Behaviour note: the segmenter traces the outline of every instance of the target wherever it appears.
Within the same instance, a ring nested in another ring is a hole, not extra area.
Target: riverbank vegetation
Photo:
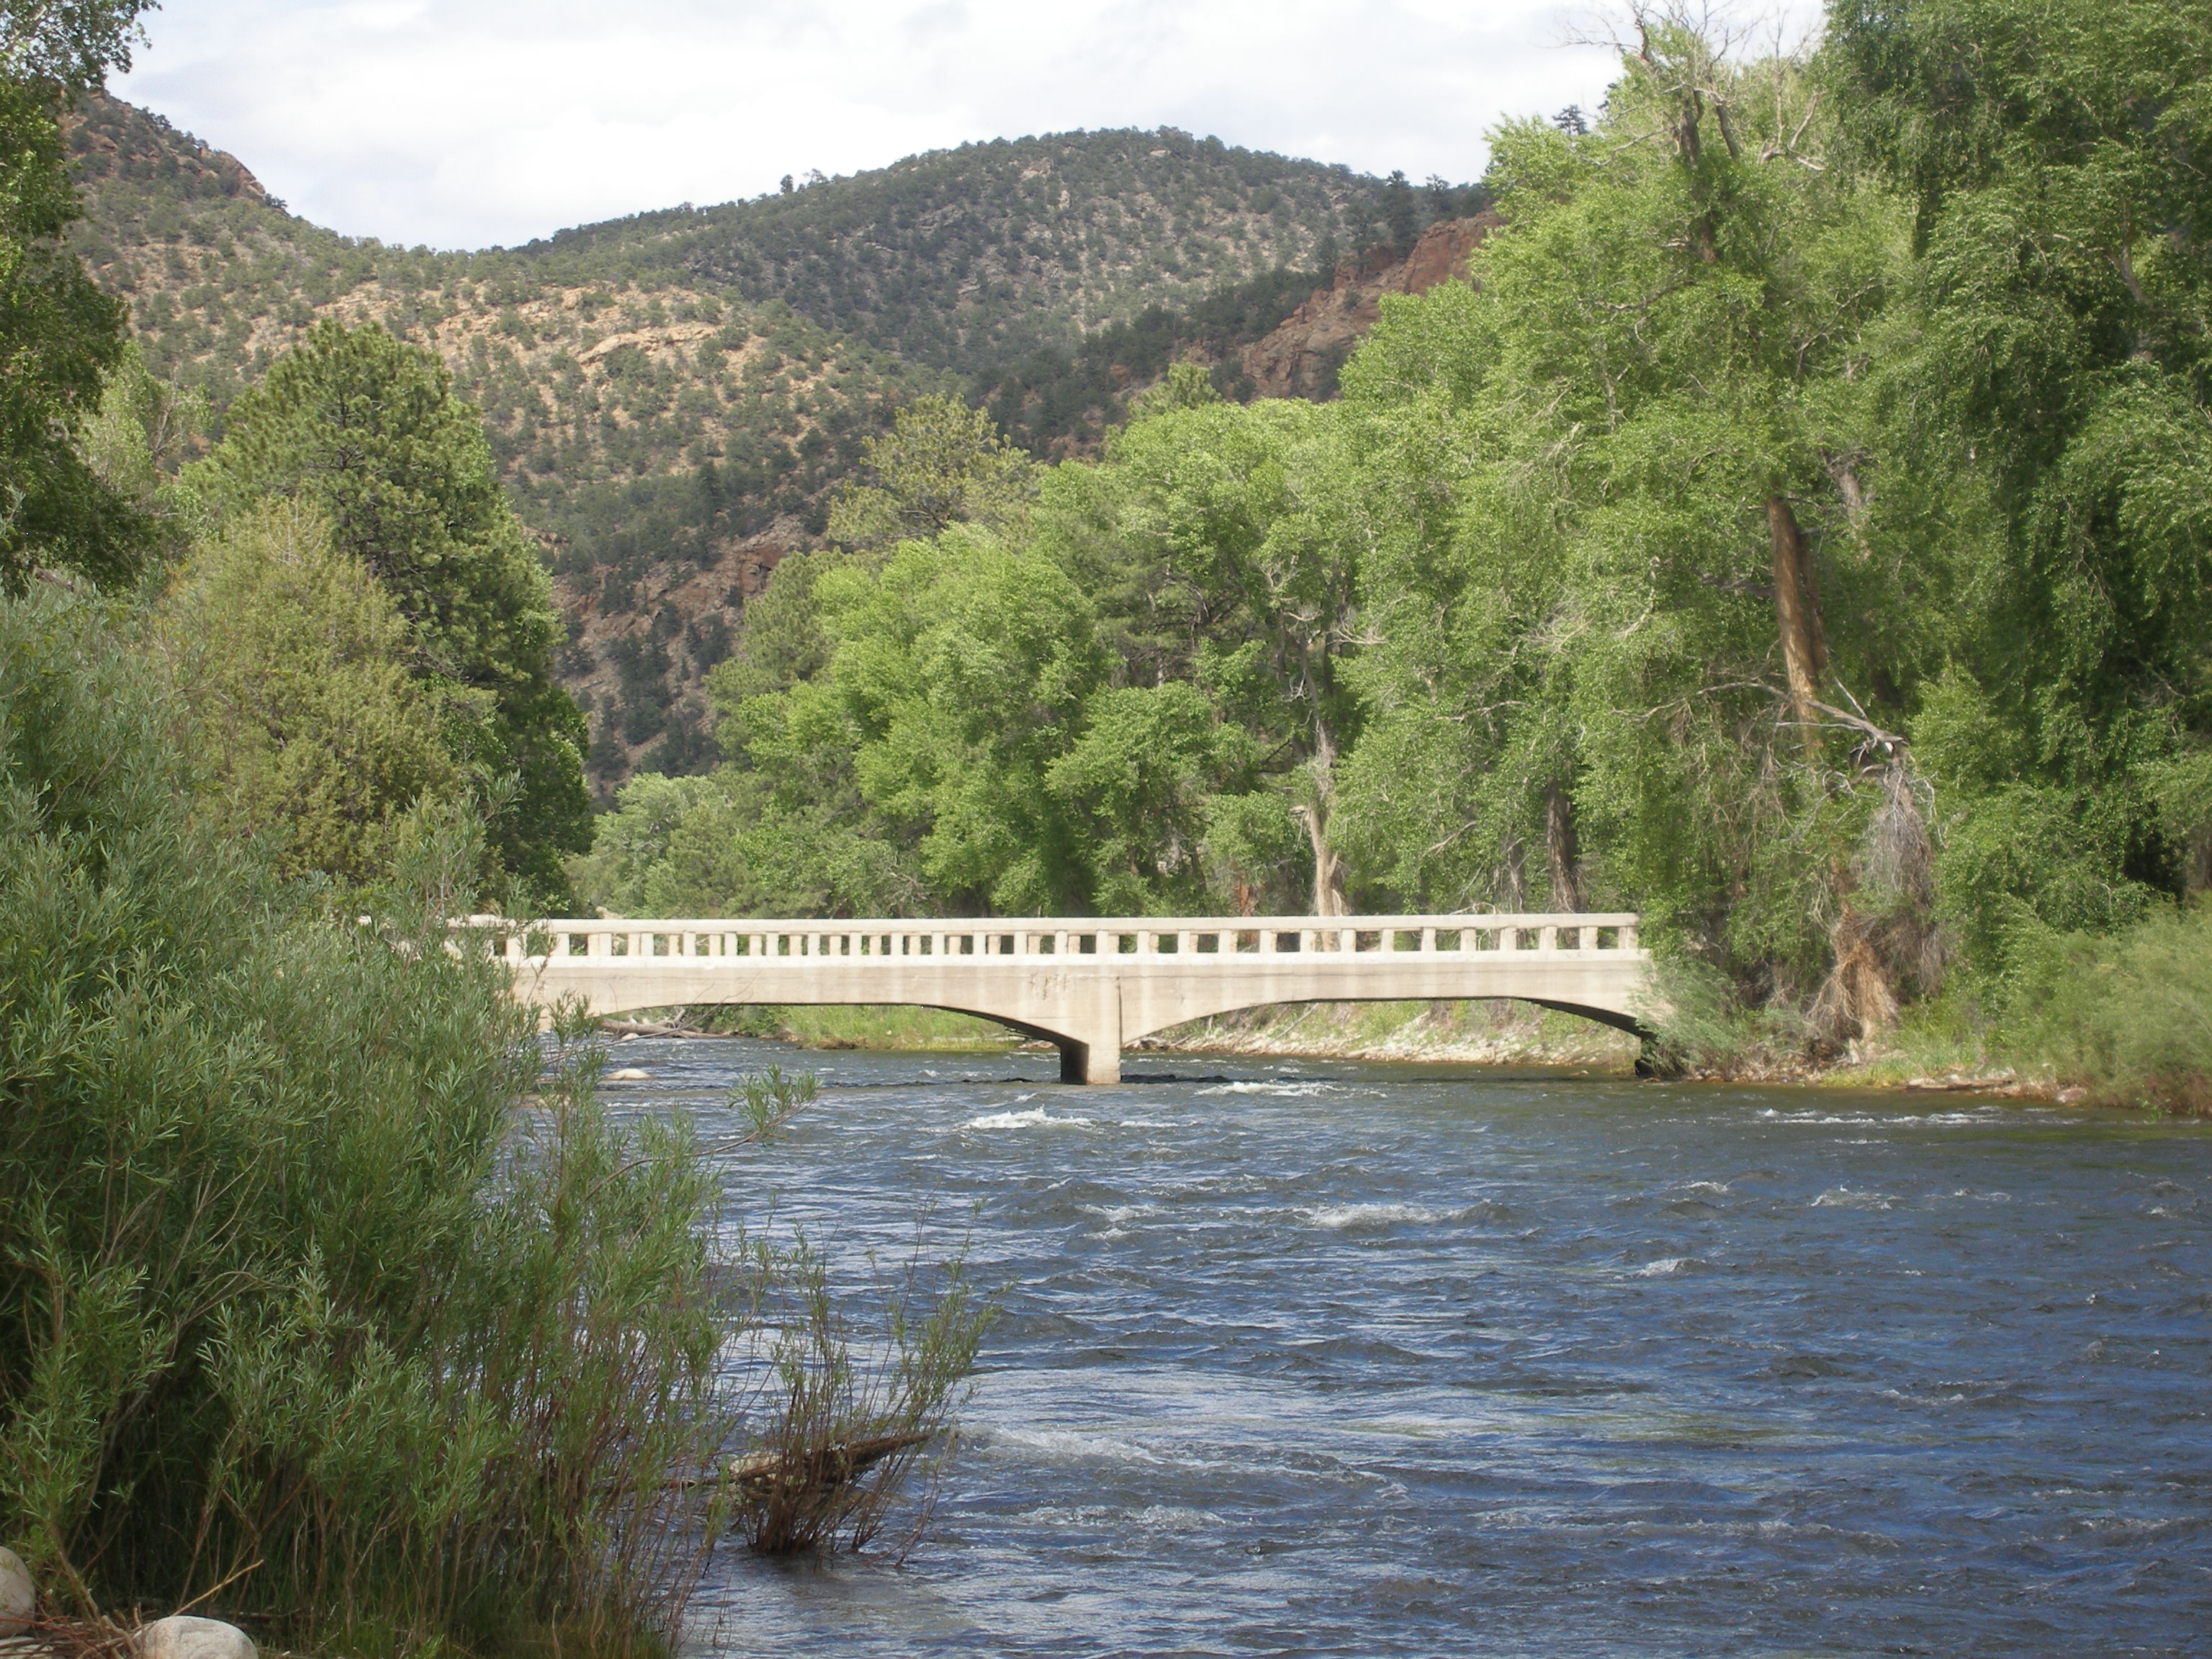
[[[709,1520],[707,1496],[669,1481],[708,1464],[734,1431],[715,1367],[726,1324],[711,1231],[720,1195],[677,1128],[616,1132],[593,1099],[590,1064],[544,1064],[491,963],[446,951],[443,920],[400,896],[467,884],[471,872],[400,868],[374,926],[362,927],[191,810],[198,782],[161,667],[95,605],[54,596],[0,606],[0,757],[5,757],[0,1000],[8,1133],[0,1143],[1,1518],[61,1612],[221,1598],[214,1604],[294,1645],[376,1652],[540,1629],[621,1647],[668,1621]],[[408,858],[448,859],[468,838],[422,836]]]
[[[610,817],[586,890],[617,908],[684,914],[1127,913],[1636,908],[1667,964],[1676,1063],[1726,1072],[1862,1059],[1922,1033],[2137,1101],[2190,1099],[2182,1048],[2124,1030],[2129,997],[2212,885],[2212,517],[2208,517],[2208,196],[2191,159],[2211,137],[2212,38],[2197,15],[2144,3],[2030,8],[2013,0],[1845,3],[1814,52],[1779,54],[1655,8],[1634,15],[1601,118],[1498,126],[1486,185],[1501,220],[1459,282],[1389,301],[1331,404],[1223,402],[1198,367],[1176,365],[1092,461],[1007,473],[990,508],[785,562],[712,684],[727,765],[708,778],[635,781]],[[881,470],[844,499],[881,517],[950,498]],[[901,416],[907,448],[934,433],[947,480],[966,412],[923,399]]]
[[[992,1305],[950,1261],[916,1255],[898,1281],[850,1297],[817,1250],[732,1235],[723,1180],[682,1120],[613,1121],[595,1094],[607,1057],[585,1022],[562,1019],[548,1049],[489,954],[448,951],[447,916],[471,905],[488,863],[483,828],[461,807],[410,817],[377,883],[307,879],[283,866],[297,842],[240,833],[170,653],[147,642],[167,619],[50,590],[0,605],[0,1528],[36,1572],[51,1615],[166,1604],[218,1612],[289,1648],[374,1655],[445,1646],[484,1654],[551,1643],[612,1653],[665,1646],[707,1556],[731,1528],[763,1550],[861,1547],[941,1455]],[[740,1144],[762,1140],[813,1098],[812,1079],[767,1076],[742,1091]]]
[[[707,1553],[763,1503],[728,1465],[750,1449],[777,1462],[897,1433],[913,1437],[866,1482],[865,1535],[944,1430],[990,1309],[959,1276],[915,1278],[890,1304],[886,1331],[855,1324],[813,1255],[745,1243],[719,1173],[682,1120],[616,1121],[596,1097],[606,1051],[565,1016],[550,1043],[451,917],[568,902],[562,856],[588,844],[580,718],[550,673],[559,625],[535,551],[497,489],[480,425],[434,358],[377,329],[321,328],[233,404],[221,442],[182,470],[196,400],[154,380],[63,240],[72,214],[59,129],[67,102],[126,58],[135,4],[0,8],[0,333],[11,368],[0,399],[0,1540],[29,1563],[51,1620],[179,1607],[239,1620],[282,1648],[347,1653],[665,1650]],[[783,1395],[750,1389],[733,1346],[750,1339],[784,1379],[831,1378],[796,1426]],[[757,1141],[812,1094],[773,1077],[738,1106]],[[890,1393],[846,1388],[859,1340],[887,1357]]]

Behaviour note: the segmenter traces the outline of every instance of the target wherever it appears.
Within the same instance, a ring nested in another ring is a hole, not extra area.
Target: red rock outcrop
[[[1260,396],[1325,398],[1334,394],[1337,374],[1348,355],[1378,319],[1380,298],[1386,294],[1421,295],[1446,279],[1465,275],[1468,257],[1499,221],[1493,213],[1470,218],[1439,222],[1425,230],[1405,258],[1400,259],[1388,245],[1378,245],[1339,264],[1329,286],[1319,289],[1266,337],[1242,349],[1237,356]]]

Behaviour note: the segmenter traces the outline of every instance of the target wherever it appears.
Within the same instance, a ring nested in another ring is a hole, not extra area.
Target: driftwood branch
[[[1909,739],[1901,735],[1889,732],[1862,717],[1815,700],[1808,700],[1812,708],[1826,715],[1861,732],[1877,741],[1899,747],[1910,747]]]

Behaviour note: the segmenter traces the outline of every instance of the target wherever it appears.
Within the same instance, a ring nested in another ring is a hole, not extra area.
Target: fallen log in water
[[[759,1451],[730,1462],[721,1472],[675,1476],[663,1483],[670,1488],[690,1488],[729,1481],[756,1504],[781,1496],[788,1499],[812,1492],[823,1492],[851,1481],[872,1467],[896,1453],[922,1444],[933,1437],[927,1431],[911,1431],[869,1437],[787,1452]]]
[[[932,1437],[927,1432],[913,1431],[879,1436],[784,1452],[763,1450],[731,1462],[726,1473],[746,1497],[757,1502],[766,1502],[780,1497],[787,1500],[849,1483],[876,1464],[897,1453],[924,1443]]]

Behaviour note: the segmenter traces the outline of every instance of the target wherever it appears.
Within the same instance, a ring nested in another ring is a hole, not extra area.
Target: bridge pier
[[[1121,1080],[1121,986],[1109,978],[1090,988],[1091,994],[1084,998],[1083,1017],[1048,1033],[1059,1050],[1061,1082],[1088,1085],[1115,1084]]]
[[[1065,1084],[1101,1085],[1119,1083],[1121,1078],[1120,1045],[1061,1039],[1057,1041],[1060,1060],[1060,1080]]]

